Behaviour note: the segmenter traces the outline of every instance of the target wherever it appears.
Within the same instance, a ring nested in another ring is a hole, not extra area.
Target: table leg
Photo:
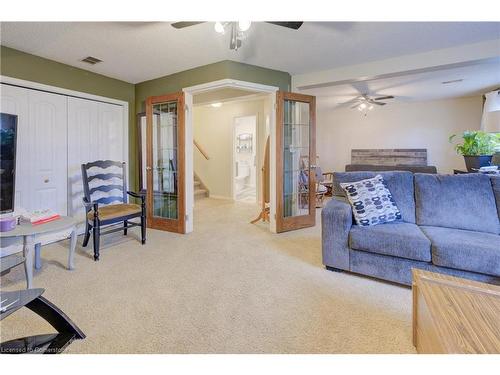
[[[72,230],[70,239],[70,243],[68,259],[68,269],[73,271],[74,267],[74,255],[76,246],[77,238],[77,230],[75,225]]]
[[[25,235],[24,238],[23,251],[23,255],[25,258],[24,266],[26,275],[27,283],[27,289],[31,289],[33,285],[33,277],[34,255],[34,235]]]
[[[41,269],[42,264],[41,259],[41,243],[37,243],[34,245],[35,257],[35,266],[34,266],[37,270]]]

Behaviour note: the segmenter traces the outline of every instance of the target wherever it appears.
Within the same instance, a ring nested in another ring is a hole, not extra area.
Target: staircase
[[[209,191],[196,174],[194,176],[194,196],[195,200],[203,199],[204,198],[209,197]]]

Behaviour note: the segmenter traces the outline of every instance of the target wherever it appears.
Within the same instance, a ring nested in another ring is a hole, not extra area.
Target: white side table
[[[77,240],[76,227],[77,221],[70,217],[63,216],[56,220],[44,224],[32,225],[31,223],[23,222],[13,230],[6,232],[0,232],[0,238],[23,237],[23,255],[25,259],[24,264],[27,281],[27,288],[29,289],[33,287],[33,274],[35,251],[34,247],[37,242],[36,237],[41,234],[46,234],[71,229],[71,237],[68,258],[68,269],[74,269],[74,254]]]

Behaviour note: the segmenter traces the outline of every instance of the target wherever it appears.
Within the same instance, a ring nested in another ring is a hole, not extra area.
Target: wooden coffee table
[[[414,269],[412,289],[413,293],[413,343],[419,353],[491,353],[500,353],[500,286],[492,285],[426,271]]]

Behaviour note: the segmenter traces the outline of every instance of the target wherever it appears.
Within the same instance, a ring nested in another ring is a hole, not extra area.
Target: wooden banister
[[[201,154],[203,155],[206,160],[208,160],[210,159],[208,155],[202,148],[197,141],[193,139],[193,142],[196,147]]]

